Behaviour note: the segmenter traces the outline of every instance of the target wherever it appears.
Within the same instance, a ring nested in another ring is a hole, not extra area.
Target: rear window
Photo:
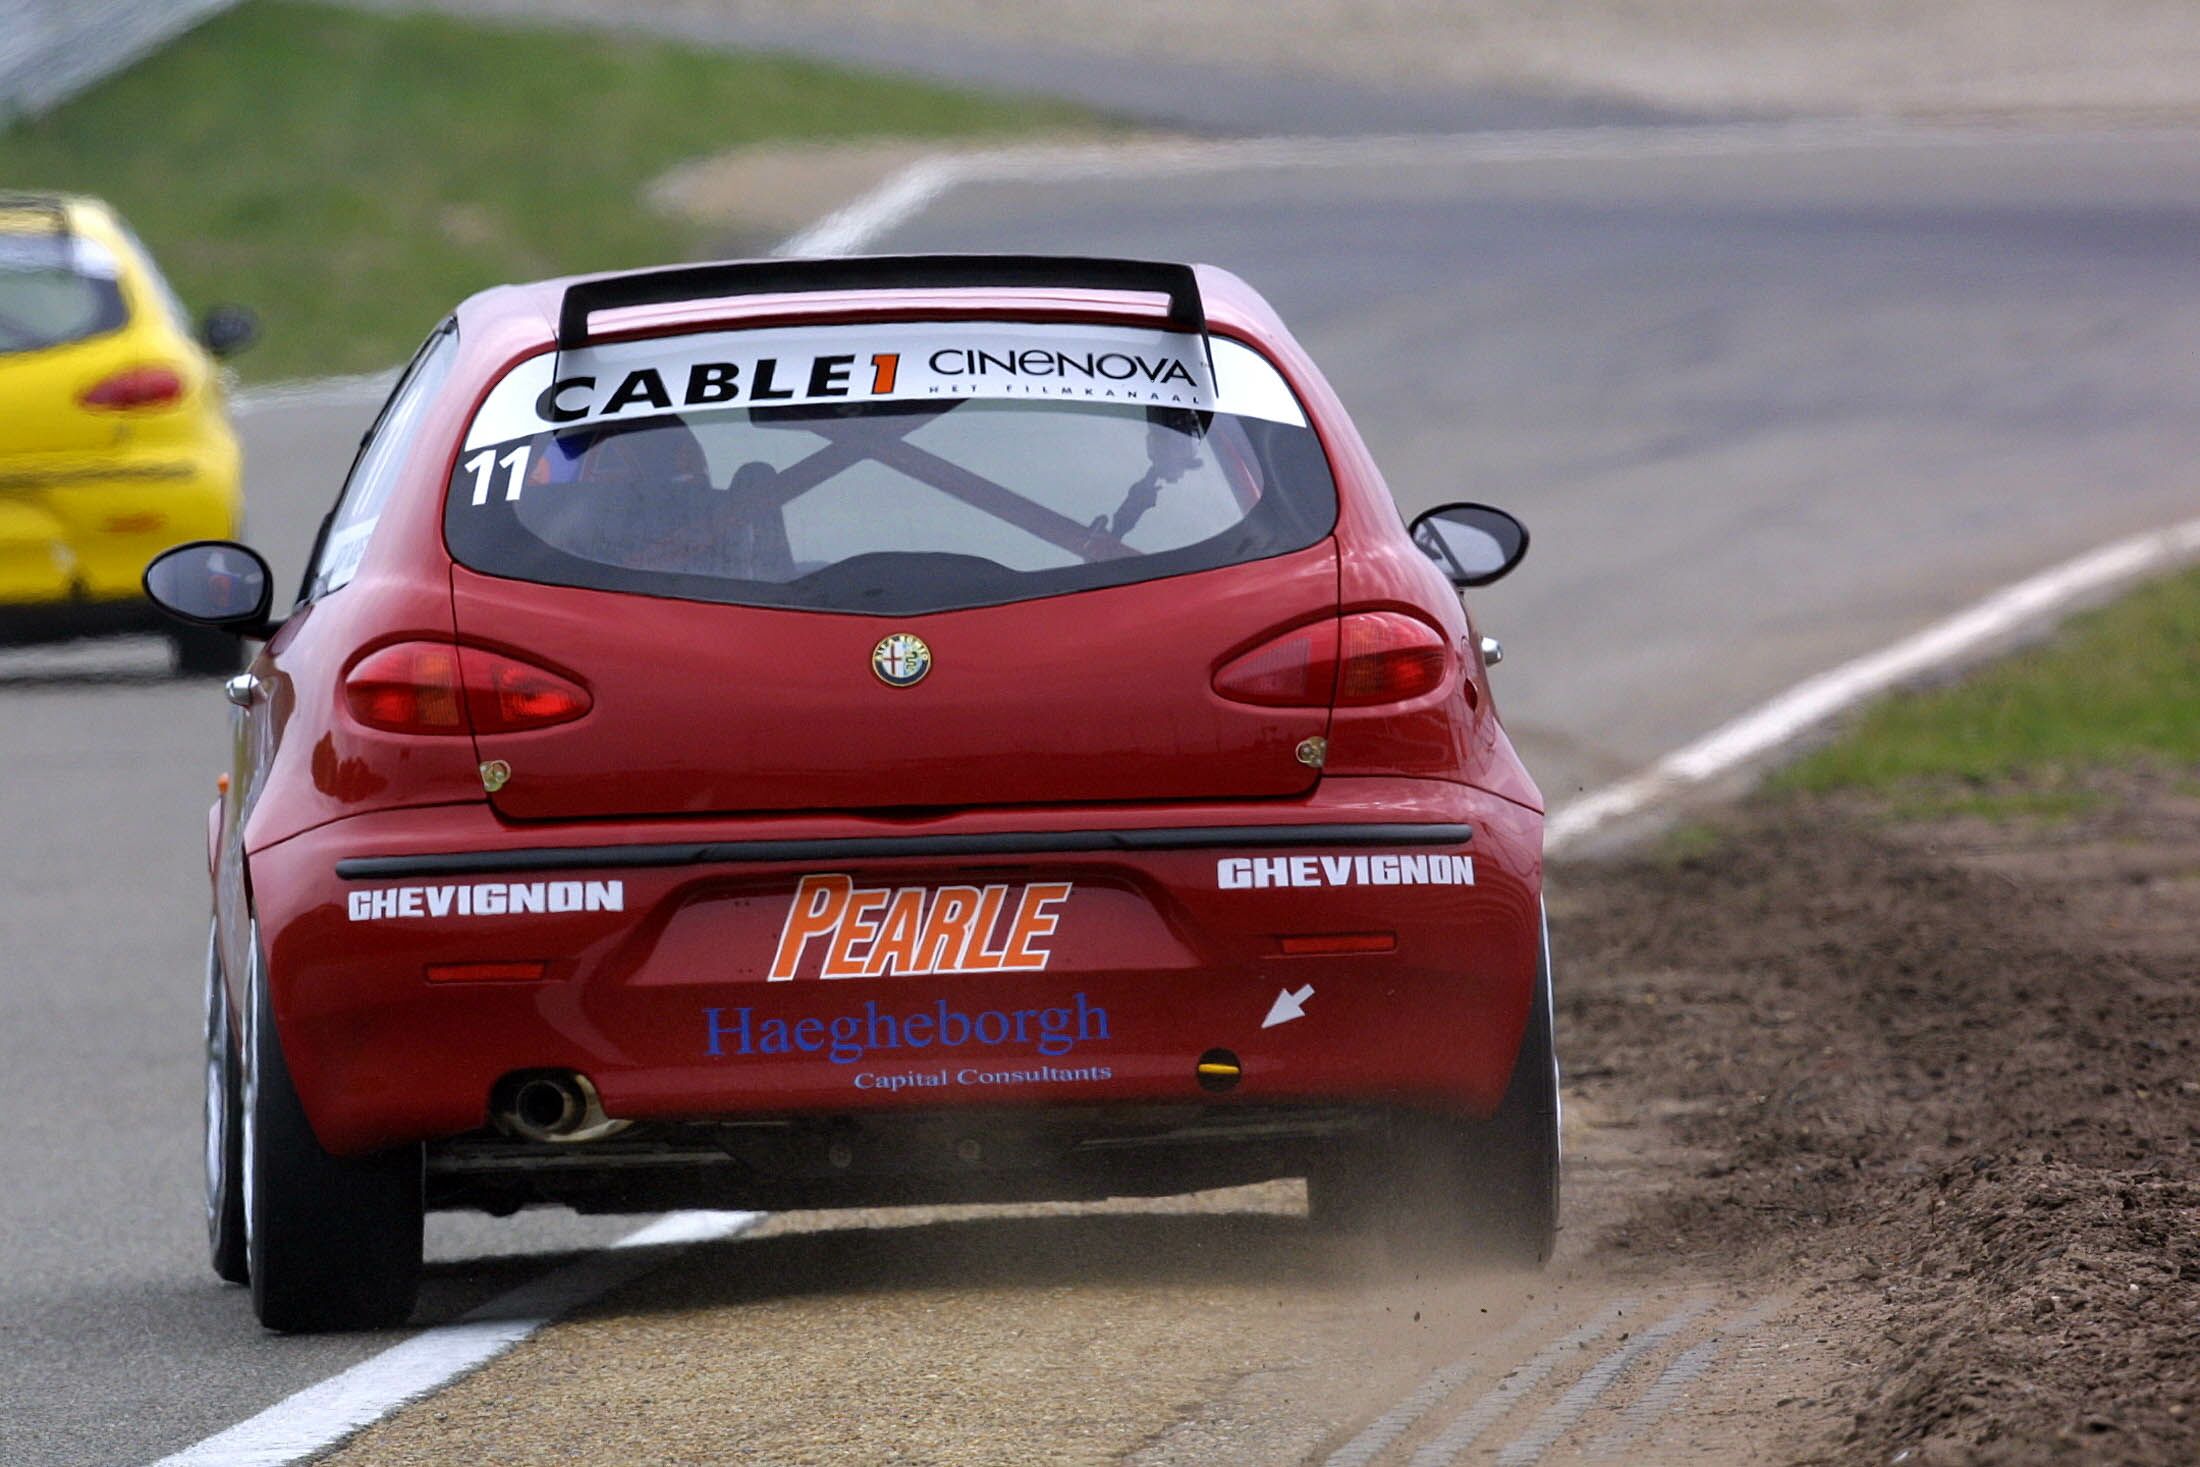
[[[76,236],[57,234],[0,234],[0,355],[29,352],[68,344],[119,329],[128,319],[118,280],[119,270],[113,255],[98,243]]]
[[[1315,433],[1273,365],[1242,344],[1215,339],[1212,369],[1200,337],[1120,328],[973,323],[876,325],[683,335],[540,356],[519,365],[491,391],[470,429],[446,498],[446,538],[458,562],[493,575],[545,583],[747,605],[900,614],[1000,603],[1180,574],[1284,554],[1319,541],[1335,522],[1335,486]]]

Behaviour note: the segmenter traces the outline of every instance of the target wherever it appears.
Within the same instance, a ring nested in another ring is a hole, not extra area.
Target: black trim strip
[[[1399,845],[1448,846],[1470,842],[1474,829],[1468,824],[1344,824],[1339,823],[1037,832],[531,848],[509,850],[345,858],[336,862],[336,874],[344,880],[556,870],[765,863],[811,864],[893,858],[1035,855],[1128,851],[1196,850],[1235,847]]]
[[[588,344],[591,313],[615,308],[757,294],[839,292],[874,289],[945,288],[1074,288],[1156,293],[1168,298],[1168,320],[1188,331],[1206,336],[1205,310],[1194,270],[1185,264],[1120,259],[1019,255],[940,255],[864,256],[715,263],[641,271],[582,281],[567,288],[560,304],[557,345],[562,352]]]

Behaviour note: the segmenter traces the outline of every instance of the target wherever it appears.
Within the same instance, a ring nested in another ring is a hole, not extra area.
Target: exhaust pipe
[[[609,1118],[604,1112],[598,1092],[586,1076],[570,1071],[532,1071],[515,1073],[500,1081],[491,1099],[491,1119],[504,1133],[531,1141],[570,1144],[601,1139],[625,1130],[631,1122]]]

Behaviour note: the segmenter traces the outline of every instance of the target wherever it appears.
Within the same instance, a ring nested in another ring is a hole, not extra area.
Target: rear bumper
[[[38,625],[67,627],[66,614],[75,609],[81,631],[46,632],[41,635],[93,635],[109,629],[100,619],[98,607],[138,598],[145,563],[164,549],[189,540],[230,538],[235,534],[241,513],[234,454],[196,457],[165,453],[121,456],[109,461],[72,459],[59,465],[0,460],[0,612],[50,608],[57,618]]]
[[[565,1205],[583,1212],[646,1212],[698,1207],[736,1210],[1080,1200],[1173,1194],[1300,1175],[1381,1144],[1388,1117],[1379,1106],[1257,1105],[1138,1105],[1000,1108],[694,1123],[644,1123],[598,1143],[557,1147],[480,1133],[429,1145],[426,1157],[429,1206],[505,1213],[534,1204]]]
[[[1308,800],[1250,807],[1005,812],[911,822],[816,819],[510,829],[479,805],[364,815],[326,825],[252,854],[251,876],[285,1056],[322,1143],[341,1153],[479,1131],[498,1080],[520,1069],[571,1069],[588,1076],[614,1118],[667,1122],[1161,1105],[1399,1104],[1486,1115],[1502,1097],[1526,1018],[1538,943],[1541,816],[1463,785],[1397,780],[1329,780]],[[540,979],[430,979],[430,967],[470,964],[481,975],[538,962]],[[1283,939],[1344,934],[1382,950],[1296,954]],[[1202,1086],[1198,1064],[1219,1048],[1242,1072],[1225,1093]],[[951,891],[983,914],[955,941]]]

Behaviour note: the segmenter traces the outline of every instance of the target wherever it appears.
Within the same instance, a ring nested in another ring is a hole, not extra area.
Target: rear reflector
[[[579,684],[543,669],[499,653],[435,642],[405,642],[378,649],[354,666],[345,679],[345,698],[353,716],[369,726],[393,732],[432,735],[508,733],[551,726],[583,716],[592,705],[588,693]]]
[[[1313,934],[1283,936],[1279,940],[1279,950],[1284,955],[1326,955],[1389,952],[1396,949],[1396,938],[1394,933],[1367,933]]]
[[[513,961],[509,962],[483,962],[427,965],[425,975],[429,982],[499,982],[541,980],[545,975],[547,966],[544,961]]]
[[[136,410],[171,406],[180,400],[184,391],[183,381],[177,371],[164,366],[137,366],[115,373],[81,393],[77,401],[84,407],[106,410]]]
[[[1449,647],[1442,633],[1414,617],[1394,612],[1360,612],[1294,629],[1226,663],[1214,676],[1215,692],[1232,701],[1267,706],[1305,707],[1362,706],[1408,701],[1440,687],[1450,661]]]
[[[1337,625],[1333,619],[1294,629],[1230,661],[1217,671],[1212,684],[1218,694],[1233,701],[1264,706],[1327,707],[1334,689]]]

